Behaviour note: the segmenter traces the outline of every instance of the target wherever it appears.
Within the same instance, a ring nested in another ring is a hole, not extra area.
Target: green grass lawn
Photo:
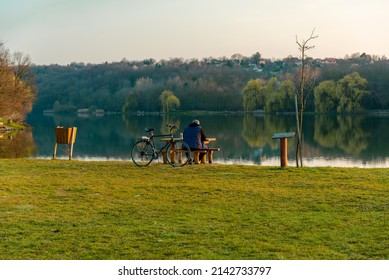
[[[178,168],[157,164],[142,168],[137,167],[131,162],[93,162],[58,160],[15,159],[0,159],[0,259],[270,259],[290,260],[295,259],[389,259],[389,169],[325,168],[288,168],[229,165],[195,165]]]

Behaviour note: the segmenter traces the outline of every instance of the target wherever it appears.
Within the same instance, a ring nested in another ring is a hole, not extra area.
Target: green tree
[[[281,95],[283,96],[284,102],[283,100],[284,106],[284,111],[288,112],[292,112],[294,109],[294,101],[295,89],[294,82],[291,80],[286,80],[281,82],[280,89]]]
[[[280,85],[276,79],[272,78],[267,84],[266,107],[266,112],[292,112],[294,108],[294,86],[293,81],[289,80],[283,81]]]
[[[282,102],[283,104],[282,96],[279,90],[279,83],[277,78],[275,77],[271,77],[267,82],[264,88],[265,111],[270,112],[278,112],[282,111],[283,106]]]
[[[271,77],[267,82],[265,88],[266,94],[269,94],[277,92],[279,88],[279,82],[277,78],[275,77]],[[265,94],[265,98],[266,100],[266,96]]]
[[[243,99],[243,107],[245,111],[251,111],[260,109],[264,109],[266,103],[265,102],[265,89],[266,81],[262,79],[252,79],[248,81],[246,85],[241,92]]]
[[[139,105],[138,98],[135,92],[131,92],[127,97],[124,105],[122,108],[122,113],[127,114],[132,112],[136,112],[139,108]]]
[[[261,54],[258,52],[257,52],[251,56],[250,61],[250,62],[254,64],[259,65],[261,58]]]
[[[336,109],[338,105],[339,99],[337,93],[337,84],[332,80],[328,80],[320,83],[314,90],[314,98],[315,108],[316,112],[329,112],[336,111]]]
[[[174,95],[172,91],[168,90],[164,90],[161,94],[160,96],[160,100],[162,105],[163,111],[165,113],[169,113],[170,110],[178,108],[180,105],[180,100]]]
[[[278,91],[273,93],[267,98],[266,107],[265,111],[268,112],[280,112],[284,111],[284,102],[283,98],[282,93]]]
[[[354,72],[345,76],[340,80],[338,81],[337,86],[337,91],[339,98],[339,103],[337,109],[338,112],[359,112],[364,110],[364,109],[361,103],[363,99],[371,93],[367,89],[367,80],[360,76],[360,73]]]

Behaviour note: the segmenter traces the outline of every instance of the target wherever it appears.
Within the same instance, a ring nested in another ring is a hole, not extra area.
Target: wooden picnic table
[[[202,159],[201,163],[206,163],[206,157],[208,154],[208,162],[211,164],[213,160],[213,152],[216,151],[220,151],[220,149],[218,148],[210,148],[206,149],[199,149],[192,151],[194,155],[194,161],[197,165],[199,162],[199,157],[200,153],[206,153],[206,154]],[[212,137],[207,137],[203,144],[208,144],[211,142],[215,142],[216,140],[216,138]],[[167,164],[167,156],[165,151],[162,151],[163,157],[163,163],[166,164]],[[170,138],[160,138],[160,141],[166,142],[166,143],[170,141],[172,139]],[[181,138],[173,138],[173,141],[182,140]]]
[[[212,138],[205,138],[207,139],[203,142],[206,144],[210,144],[208,143],[216,141],[216,138],[210,137]],[[170,138],[160,138],[160,141],[166,142],[166,143],[170,141],[172,139]],[[173,141],[183,140],[184,139],[178,138],[173,138]]]
[[[212,142],[216,141],[216,138],[206,138],[206,141],[205,139],[204,144],[210,144],[208,143]]]

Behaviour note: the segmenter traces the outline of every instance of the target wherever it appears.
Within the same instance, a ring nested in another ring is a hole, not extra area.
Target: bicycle
[[[178,127],[175,125],[168,124],[167,126],[170,128],[170,133],[166,134],[154,135],[155,128],[145,128],[146,132],[150,133],[150,136],[142,136],[134,145],[131,151],[131,156],[132,160],[136,165],[140,167],[149,165],[152,161],[158,159],[161,153],[166,153],[166,159],[169,164],[174,167],[181,167],[186,165],[190,159],[190,148],[187,143],[180,139],[179,140],[175,139],[172,131]],[[168,137],[171,139],[161,148],[157,150],[155,143],[154,138],[162,138],[164,137]],[[185,154],[185,157],[182,155]]]

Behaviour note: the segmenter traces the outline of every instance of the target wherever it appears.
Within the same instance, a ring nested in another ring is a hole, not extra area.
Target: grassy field
[[[270,259],[288,260],[293,259],[389,259],[389,169],[325,168],[288,168],[229,165],[195,165],[178,168],[158,164],[143,168],[135,167],[132,162],[93,162],[58,160],[15,159],[0,159],[0,259]]]

